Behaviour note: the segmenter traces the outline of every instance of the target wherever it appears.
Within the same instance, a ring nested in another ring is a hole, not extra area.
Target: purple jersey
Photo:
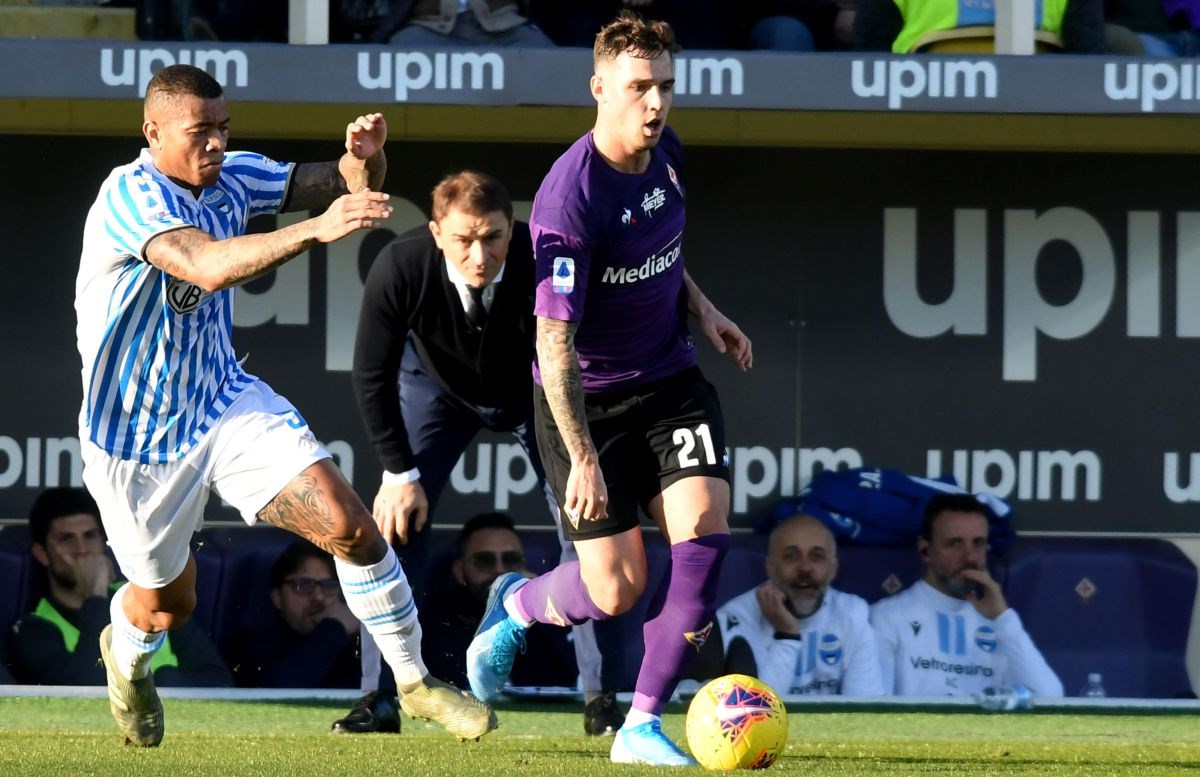
[[[610,167],[596,149],[590,132],[573,144],[555,163],[537,191],[530,220],[536,266],[535,314],[540,317],[579,322],[575,338],[584,390],[590,392],[640,384],[682,371],[696,363],[694,342],[687,328],[687,295],[681,246],[686,214],[679,139],[668,126],[651,154],[650,167],[642,174],[623,173]],[[536,364],[533,378],[542,383]]]

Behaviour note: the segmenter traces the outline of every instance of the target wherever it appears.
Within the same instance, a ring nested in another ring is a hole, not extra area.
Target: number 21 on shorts
[[[713,466],[717,462],[708,423],[702,423],[694,429],[679,428],[674,431],[672,437],[673,444],[679,446],[678,455],[679,466],[681,469],[698,466],[702,463]],[[700,440],[702,451],[698,450],[697,439]],[[705,458],[703,462],[698,457],[701,452]]]

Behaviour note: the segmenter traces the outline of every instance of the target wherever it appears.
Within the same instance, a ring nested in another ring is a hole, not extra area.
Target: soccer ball
[[[686,736],[692,754],[703,767],[712,770],[754,769],[766,768],[774,763],[786,746],[788,726],[786,713],[782,703],[770,686],[749,675],[731,674],[711,680],[699,690],[689,706],[686,719]]]

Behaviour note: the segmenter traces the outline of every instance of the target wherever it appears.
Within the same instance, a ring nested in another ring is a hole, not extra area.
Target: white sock
[[[535,621],[527,618],[521,613],[516,604],[516,597],[517,591],[513,591],[504,599],[502,603],[509,616],[518,623],[526,628],[530,628]]]
[[[335,564],[348,607],[373,637],[383,657],[393,669],[398,688],[402,692],[414,689],[428,673],[421,656],[421,630],[412,593],[398,558],[390,545],[383,559],[371,565],[361,567],[335,557]]]
[[[661,722],[661,716],[640,710],[631,708],[626,715],[624,726],[632,727],[653,721],[657,721]]]
[[[112,639],[111,654],[117,671],[126,679],[133,680],[144,678],[149,674],[151,661],[155,652],[162,646],[166,638],[166,631],[150,633],[140,630],[128,620],[123,607],[123,598],[130,584],[126,583],[115,592],[110,603],[110,615],[112,626]]]
[[[369,631],[360,625],[360,641],[361,691],[365,692],[378,690],[381,671],[381,653]]]

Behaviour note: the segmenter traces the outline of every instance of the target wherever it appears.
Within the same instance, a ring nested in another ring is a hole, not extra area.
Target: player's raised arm
[[[150,239],[144,250],[145,260],[175,278],[190,282],[209,292],[241,284],[260,276],[306,250],[317,242],[330,243],[359,229],[375,227],[392,213],[388,194],[368,190],[338,197],[323,214],[269,233],[240,236],[219,240],[197,228],[187,227],[163,232]]]
[[[579,360],[573,340],[579,323],[538,316],[536,320],[536,347],[543,388],[556,425],[570,456],[571,468],[565,495],[564,511],[574,519],[599,520],[607,516],[607,489],[599,464],[599,459],[587,425]]]
[[[684,280],[688,293],[688,311],[697,318],[703,332],[720,353],[728,353],[742,371],[747,371],[753,366],[752,345],[750,340],[737,325],[721,313],[701,291],[685,270]]]
[[[357,117],[346,126],[346,152],[340,159],[327,162],[297,164],[283,208],[284,212],[325,209],[340,195],[368,190],[379,191],[382,187],[388,169],[384,149],[387,133],[386,121],[380,112]]]

